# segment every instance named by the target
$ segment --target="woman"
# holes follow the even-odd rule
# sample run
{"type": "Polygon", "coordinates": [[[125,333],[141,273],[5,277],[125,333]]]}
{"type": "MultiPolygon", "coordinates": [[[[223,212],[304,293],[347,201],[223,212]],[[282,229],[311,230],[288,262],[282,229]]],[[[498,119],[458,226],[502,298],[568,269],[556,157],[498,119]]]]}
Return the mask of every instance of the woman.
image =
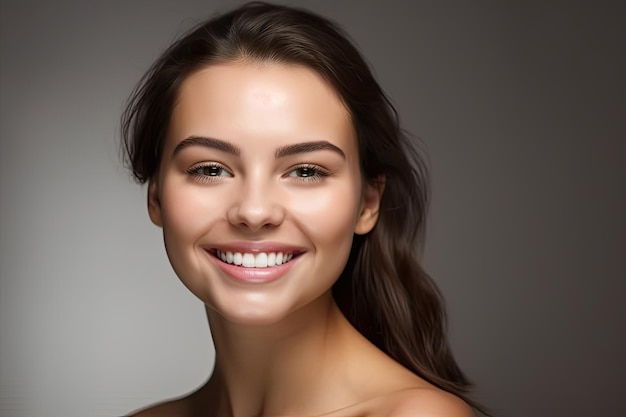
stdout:
{"type": "Polygon", "coordinates": [[[466,395],[469,384],[452,357],[445,336],[445,318],[438,290],[417,262],[417,241],[422,233],[427,199],[427,178],[423,163],[399,128],[396,113],[358,52],[335,24],[303,10],[252,2],[197,26],[163,53],[136,88],[123,117],[123,141],[136,180],[148,184],[148,212],[153,223],[162,228],[168,257],[180,280],[205,304],[216,353],[214,370],[207,383],[188,396],[143,410],[135,416],[470,416],[473,403],[466,395]]]}

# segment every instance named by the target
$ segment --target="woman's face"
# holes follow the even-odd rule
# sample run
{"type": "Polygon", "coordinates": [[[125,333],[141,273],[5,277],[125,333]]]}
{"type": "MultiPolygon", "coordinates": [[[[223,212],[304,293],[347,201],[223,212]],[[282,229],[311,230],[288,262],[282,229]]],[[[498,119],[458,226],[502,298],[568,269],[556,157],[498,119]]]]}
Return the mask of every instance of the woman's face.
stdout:
{"type": "Polygon", "coordinates": [[[379,190],[362,183],[359,166],[357,143],[349,114],[332,88],[312,70],[301,66],[225,64],[209,66],[190,75],[181,85],[168,130],[158,177],[151,180],[148,193],[150,215],[153,222],[162,227],[167,253],[174,270],[186,286],[209,307],[231,322],[251,324],[267,324],[276,322],[303,306],[330,295],[331,288],[346,264],[354,233],[366,233],[374,226],[378,214],[379,190]]]}

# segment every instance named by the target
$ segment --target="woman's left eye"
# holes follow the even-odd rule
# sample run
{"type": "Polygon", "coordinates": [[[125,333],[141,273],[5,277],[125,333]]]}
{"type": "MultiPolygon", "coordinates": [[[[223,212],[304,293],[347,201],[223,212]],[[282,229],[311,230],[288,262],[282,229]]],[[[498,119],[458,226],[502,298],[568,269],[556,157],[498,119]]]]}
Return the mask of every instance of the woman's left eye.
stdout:
{"type": "Polygon", "coordinates": [[[329,171],[321,167],[314,165],[304,165],[293,168],[287,175],[289,177],[295,178],[301,181],[305,181],[310,182],[319,181],[326,177],[330,175],[329,171]]]}

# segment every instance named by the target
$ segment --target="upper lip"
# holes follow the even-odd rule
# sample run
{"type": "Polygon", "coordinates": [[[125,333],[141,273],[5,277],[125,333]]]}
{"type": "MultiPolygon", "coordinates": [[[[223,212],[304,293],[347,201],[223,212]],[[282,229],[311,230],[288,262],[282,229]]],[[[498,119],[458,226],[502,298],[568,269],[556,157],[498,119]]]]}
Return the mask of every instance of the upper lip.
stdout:
{"type": "Polygon", "coordinates": [[[206,249],[211,250],[218,250],[222,252],[257,253],[270,253],[274,252],[289,253],[300,253],[305,251],[305,248],[300,246],[277,242],[262,242],[240,241],[234,241],[206,246],[206,249]]]}

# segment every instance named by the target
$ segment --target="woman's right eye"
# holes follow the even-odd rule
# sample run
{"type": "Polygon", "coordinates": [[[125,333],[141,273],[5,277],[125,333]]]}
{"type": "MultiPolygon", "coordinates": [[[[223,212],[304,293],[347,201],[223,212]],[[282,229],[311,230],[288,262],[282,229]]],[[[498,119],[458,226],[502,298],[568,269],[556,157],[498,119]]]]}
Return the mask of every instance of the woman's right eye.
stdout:
{"type": "Polygon", "coordinates": [[[188,169],[187,173],[199,181],[203,181],[207,182],[214,181],[226,177],[232,177],[232,175],[225,167],[220,164],[216,163],[209,163],[203,164],[195,165],[188,169]]]}

